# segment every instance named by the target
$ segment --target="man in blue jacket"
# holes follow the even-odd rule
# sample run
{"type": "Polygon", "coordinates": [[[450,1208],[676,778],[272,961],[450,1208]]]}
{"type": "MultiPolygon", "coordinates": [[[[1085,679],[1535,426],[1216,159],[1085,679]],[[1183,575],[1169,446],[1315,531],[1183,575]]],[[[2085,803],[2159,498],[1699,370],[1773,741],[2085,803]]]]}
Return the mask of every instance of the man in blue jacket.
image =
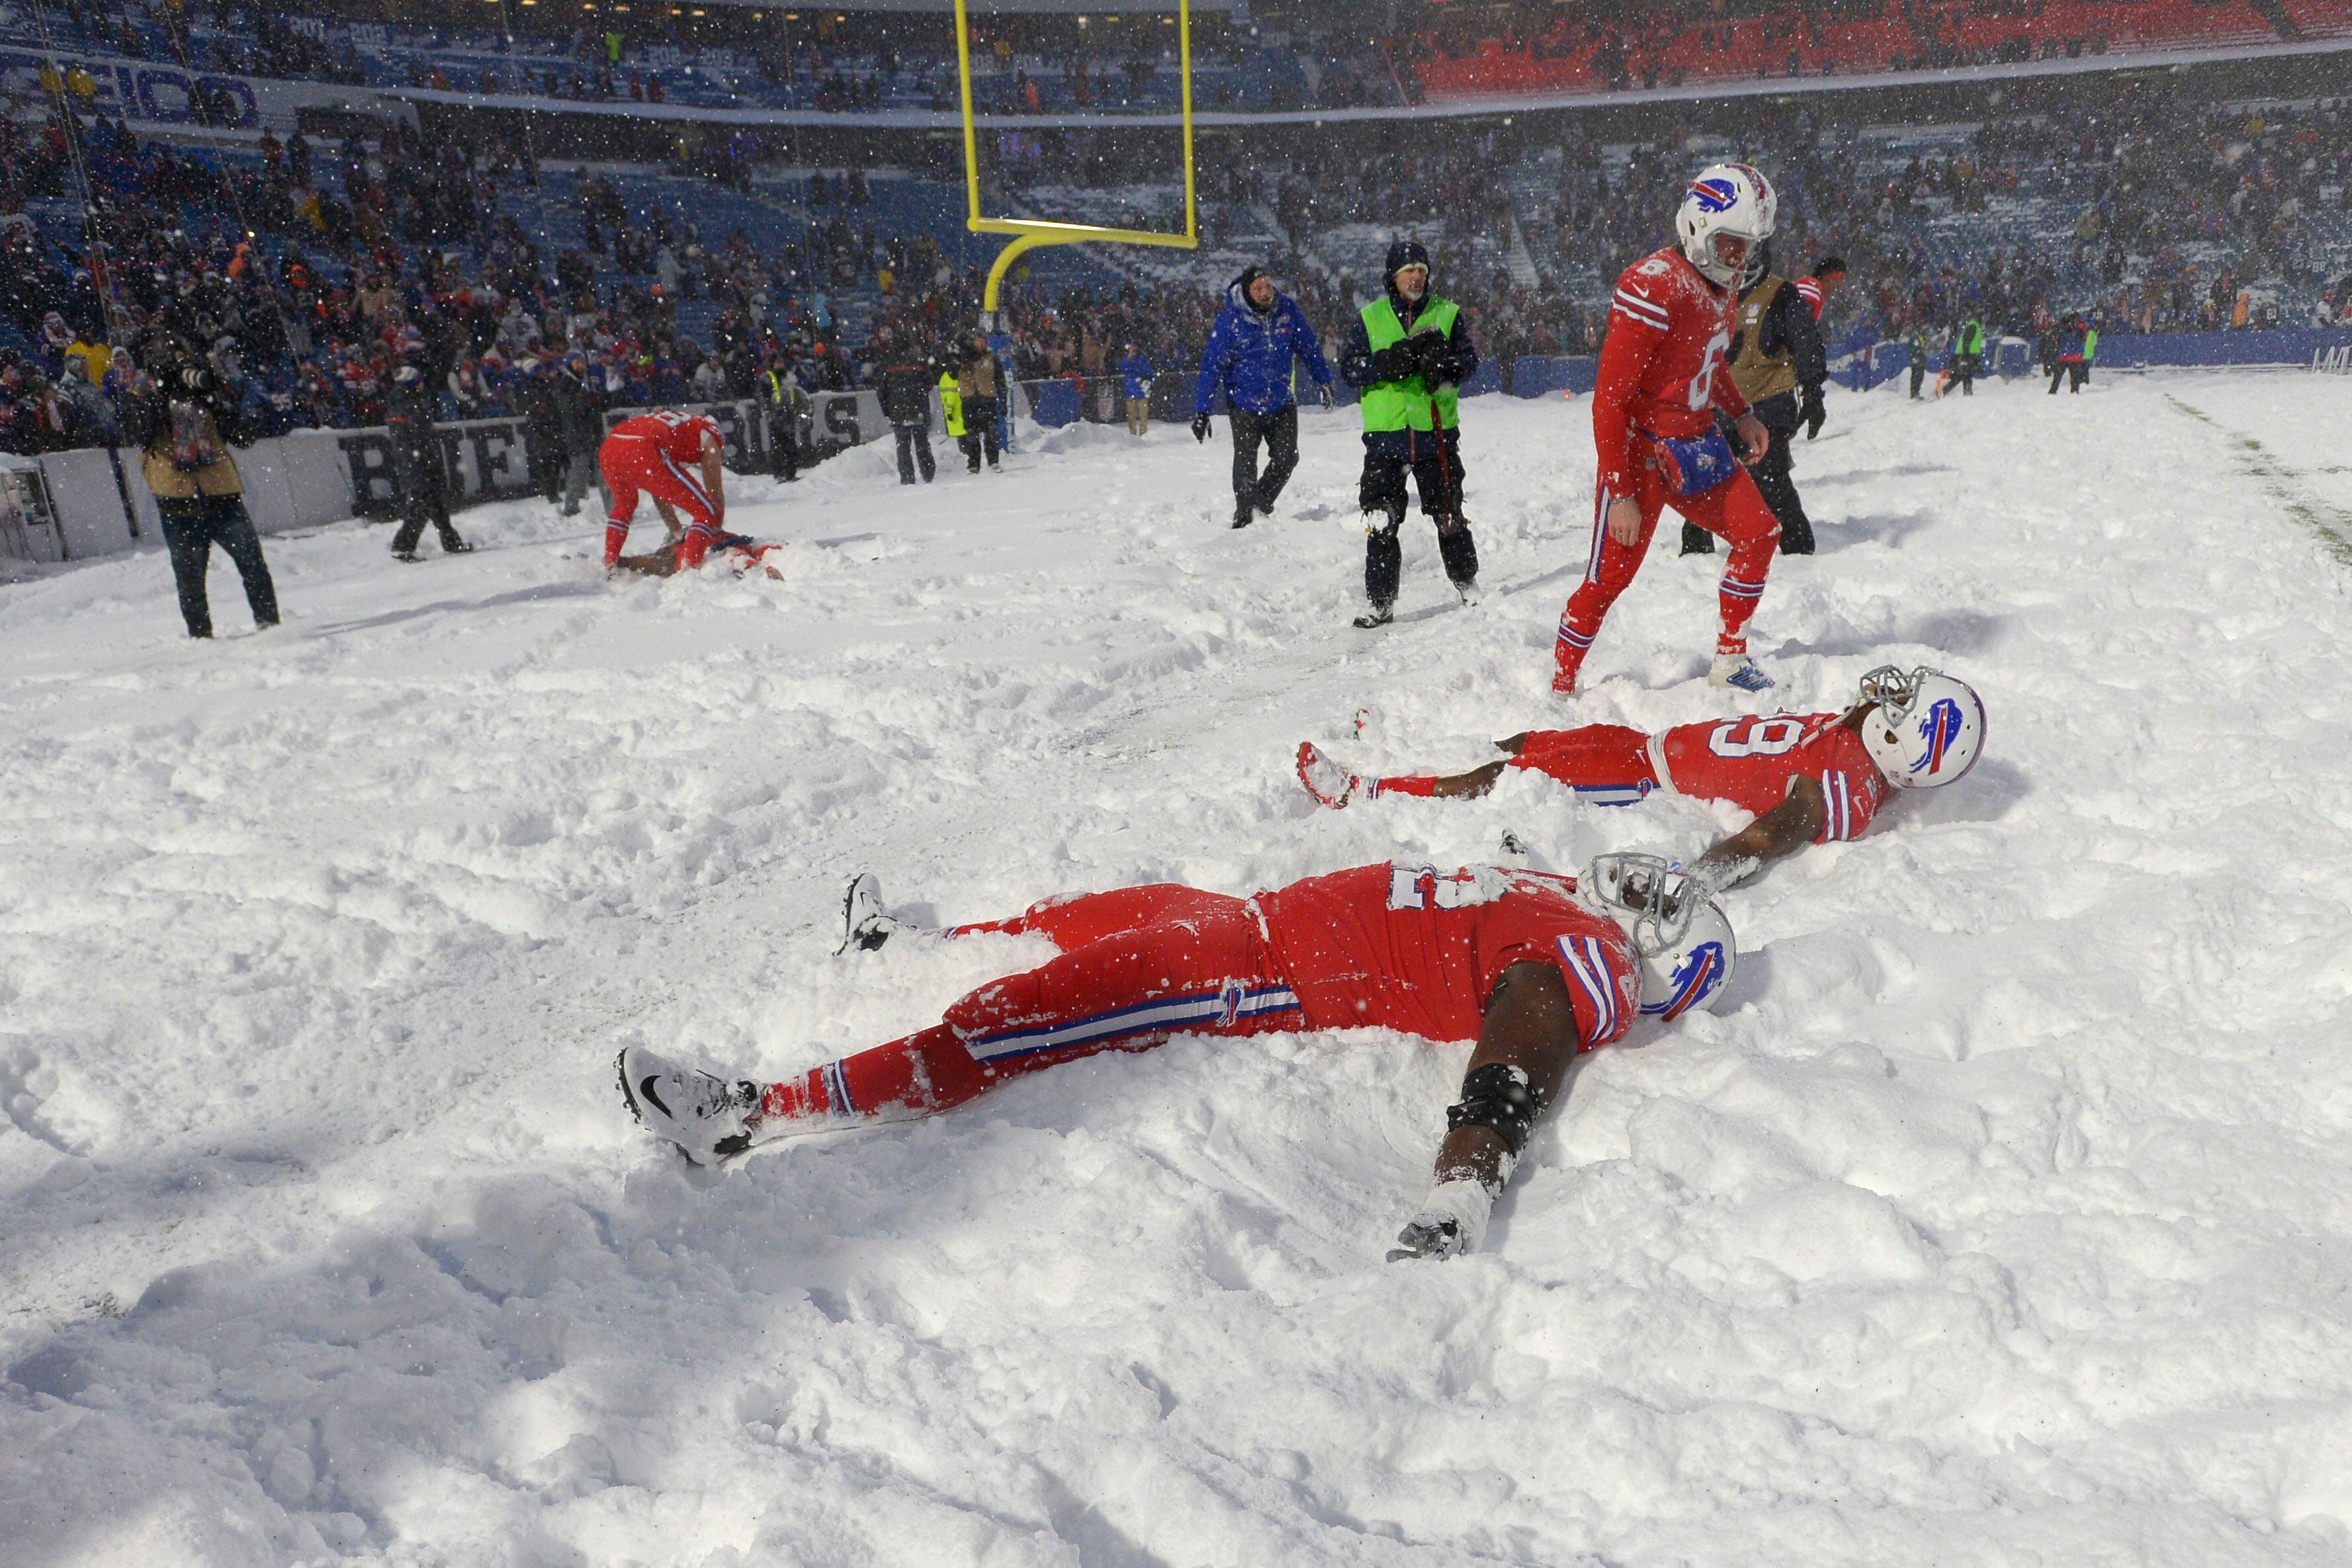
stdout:
{"type": "Polygon", "coordinates": [[[1119,367],[1128,427],[1131,434],[1140,437],[1148,433],[1150,399],[1156,369],[1136,342],[1129,342],[1119,367]]]}
{"type": "Polygon", "coordinates": [[[1399,532],[1407,511],[1406,471],[1412,471],[1423,510],[1435,524],[1444,572],[1465,603],[1477,602],[1477,555],[1469,523],[1461,508],[1464,470],[1459,453],[1458,392],[1479,363],[1460,308],[1431,291],[1429,255],[1418,242],[1407,239],[1391,245],[1384,268],[1385,293],[1363,308],[1340,358],[1340,377],[1359,391],[1366,451],[1359,503],[1367,519],[1366,590],[1371,606],[1354,622],[1366,630],[1389,624],[1400,586],[1402,551],[1399,532]]]}
{"type": "Polygon", "coordinates": [[[1234,529],[1247,527],[1256,515],[1268,514],[1297,462],[1297,407],[1291,391],[1293,358],[1306,362],[1326,407],[1332,404],[1331,375],[1318,336],[1293,298],[1281,294],[1262,268],[1251,266],[1235,279],[1209,337],[1199,376],[1192,429],[1197,440],[1205,441],[1211,430],[1210,408],[1215,393],[1222,387],[1228,400],[1234,449],[1233,476],[1235,501],[1234,529]],[[1268,459],[1264,474],[1257,472],[1257,449],[1263,440],[1268,459]]]}

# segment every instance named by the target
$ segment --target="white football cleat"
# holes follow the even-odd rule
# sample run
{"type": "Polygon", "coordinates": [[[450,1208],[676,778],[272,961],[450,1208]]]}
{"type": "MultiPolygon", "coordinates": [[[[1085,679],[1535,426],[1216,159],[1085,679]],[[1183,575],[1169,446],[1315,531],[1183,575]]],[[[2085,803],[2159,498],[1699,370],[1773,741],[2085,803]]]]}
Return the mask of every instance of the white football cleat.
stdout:
{"type": "Polygon", "coordinates": [[[1301,784],[1309,795],[1323,805],[1335,809],[1345,808],[1359,786],[1360,780],[1327,758],[1310,742],[1302,742],[1297,752],[1297,769],[1301,784]]]}
{"type": "Polygon", "coordinates": [[[843,937],[835,951],[837,956],[855,947],[863,952],[879,950],[900,924],[885,910],[877,878],[869,872],[856,873],[844,889],[843,937]]]}
{"type": "Polygon", "coordinates": [[[617,1067],[621,1092],[632,1115],[650,1131],[677,1145],[690,1163],[707,1166],[746,1152],[751,1146],[761,1097],[759,1086],[748,1080],[727,1080],[709,1072],[674,1062],[644,1046],[632,1046],[618,1053],[617,1067]]]}
{"type": "Polygon", "coordinates": [[[1462,605],[1466,607],[1475,606],[1481,603],[1483,595],[1479,584],[1474,580],[1467,583],[1454,584],[1462,605]]]}
{"type": "Polygon", "coordinates": [[[1399,1246],[1387,1254],[1389,1261],[1425,1258],[1442,1260],[1476,1250],[1483,1241],[1495,1197],[1480,1181],[1459,1178],[1433,1185],[1421,1208],[1399,1235],[1399,1246]]]}
{"type": "Polygon", "coordinates": [[[1776,683],[1759,668],[1747,654],[1731,655],[1718,654],[1713,660],[1709,679],[1712,685],[1730,688],[1752,693],[1772,689],[1776,683]]]}

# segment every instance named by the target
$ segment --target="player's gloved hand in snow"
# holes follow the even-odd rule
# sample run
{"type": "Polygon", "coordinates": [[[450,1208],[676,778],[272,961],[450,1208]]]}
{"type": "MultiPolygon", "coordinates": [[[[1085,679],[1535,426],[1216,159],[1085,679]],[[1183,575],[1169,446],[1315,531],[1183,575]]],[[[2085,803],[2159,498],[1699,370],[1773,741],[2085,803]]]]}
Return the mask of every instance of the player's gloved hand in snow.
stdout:
{"type": "Polygon", "coordinates": [[[1825,420],[1826,416],[1821,385],[1815,384],[1803,389],[1801,408],[1801,421],[1805,427],[1806,438],[1810,441],[1816,437],[1825,420]]]}
{"type": "Polygon", "coordinates": [[[1335,395],[1332,387],[1327,384],[1318,387],[1318,399],[1320,406],[1326,409],[1333,407],[1335,404],[1335,395]]]}
{"type": "Polygon", "coordinates": [[[1431,1189],[1423,1207],[1399,1234],[1399,1246],[1387,1254],[1389,1261],[1425,1258],[1441,1260],[1475,1250],[1482,1240],[1496,1195],[1475,1179],[1457,1178],[1439,1183],[1431,1189]]]}
{"type": "Polygon", "coordinates": [[[1192,422],[1191,428],[1197,442],[1205,443],[1211,432],[1212,426],[1211,416],[1205,413],[1196,414],[1192,422]]]}

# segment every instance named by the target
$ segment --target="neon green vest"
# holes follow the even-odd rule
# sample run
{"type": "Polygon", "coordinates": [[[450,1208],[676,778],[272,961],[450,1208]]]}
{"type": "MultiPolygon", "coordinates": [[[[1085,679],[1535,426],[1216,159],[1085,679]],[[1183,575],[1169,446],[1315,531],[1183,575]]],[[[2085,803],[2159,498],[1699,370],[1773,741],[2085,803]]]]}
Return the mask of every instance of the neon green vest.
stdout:
{"type": "Polygon", "coordinates": [[[2084,361],[2086,365],[2094,362],[2099,338],[2099,334],[2095,329],[2086,330],[2084,336],[2084,361]]]}
{"type": "Polygon", "coordinates": [[[939,385],[947,436],[961,439],[966,433],[962,412],[962,402],[956,376],[950,372],[942,374],[939,385]]]}
{"type": "MultiPolygon", "coordinates": [[[[1360,403],[1366,432],[1431,431],[1431,407],[1433,397],[1444,429],[1458,427],[1458,387],[1444,384],[1433,392],[1418,375],[1397,381],[1380,382],[1360,389],[1360,403]]],[[[1388,299],[1380,299],[1361,310],[1370,349],[1376,353],[1402,341],[1407,334],[1388,299]]],[[[1426,300],[1416,321],[1416,328],[1430,328],[1448,337],[1458,312],[1454,302],[1432,296],[1426,300]]]]}

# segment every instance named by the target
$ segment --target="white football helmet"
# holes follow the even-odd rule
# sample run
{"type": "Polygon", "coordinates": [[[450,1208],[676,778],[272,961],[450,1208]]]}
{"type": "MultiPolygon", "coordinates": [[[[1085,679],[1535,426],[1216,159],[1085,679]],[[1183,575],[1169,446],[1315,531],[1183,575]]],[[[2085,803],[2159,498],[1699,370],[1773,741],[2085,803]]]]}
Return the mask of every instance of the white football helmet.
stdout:
{"type": "Polygon", "coordinates": [[[1777,195],[1762,173],[1745,163],[1716,163],[1704,168],[1689,185],[1675,220],[1683,254],[1701,274],[1721,287],[1745,283],[1748,272],[1761,266],[1763,243],[1773,234],[1777,221],[1777,195]],[[1719,233],[1741,236],[1748,240],[1748,261],[1739,267],[1727,266],[1717,256],[1715,239],[1719,233]]]}
{"type": "Polygon", "coordinates": [[[1590,902],[1626,925],[1643,970],[1641,1014],[1669,1022],[1694,1006],[1712,1008],[1725,996],[1736,960],[1736,942],[1728,921],[1702,879],[1650,854],[1600,855],[1587,869],[1578,887],[1590,902]]]}
{"type": "Polygon", "coordinates": [[[1862,677],[1862,700],[1877,704],[1877,710],[1864,719],[1861,731],[1865,748],[1883,774],[1897,786],[1914,789],[1941,786],[1966,775],[1979,756],[1986,730],[1985,711],[1978,693],[1964,682],[1925,666],[1906,673],[1885,665],[1862,677]]]}

